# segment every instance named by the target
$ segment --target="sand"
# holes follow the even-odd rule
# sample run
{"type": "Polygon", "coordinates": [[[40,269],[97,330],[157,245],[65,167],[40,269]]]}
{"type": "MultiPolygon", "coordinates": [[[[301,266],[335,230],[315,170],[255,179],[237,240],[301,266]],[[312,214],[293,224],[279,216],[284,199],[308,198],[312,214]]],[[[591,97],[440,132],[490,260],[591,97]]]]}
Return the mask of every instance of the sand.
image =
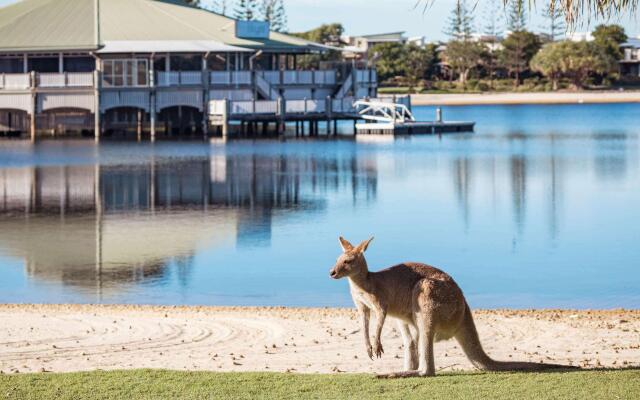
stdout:
{"type": "MultiPolygon", "coordinates": [[[[147,368],[200,371],[274,371],[312,373],[378,373],[402,370],[401,340],[392,321],[386,324],[383,335],[384,357],[373,361],[367,359],[359,321],[352,309],[243,308],[59,305],[0,305],[0,371],[4,373],[55,372],[147,368]]],[[[640,311],[524,311],[492,310],[474,312],[479,331],[486,350],[494,358],[508,360],[544,361],[592,367],[620,367],[640,365],[640,311]]],[[[441,370],[468,370],[473,369],[454,340],[436,343],[436,369],[441,370]]]]}
{"type": "Polygon", "coordinates": [[[475,94],[417,94],[411,96],[412,105],[472,105],[495,104],[569,104],[592,103],[613,103],[640,102],[640,91],[599,91],[597,92],[542,92],[520,93],[497,93],[475,94]]]}

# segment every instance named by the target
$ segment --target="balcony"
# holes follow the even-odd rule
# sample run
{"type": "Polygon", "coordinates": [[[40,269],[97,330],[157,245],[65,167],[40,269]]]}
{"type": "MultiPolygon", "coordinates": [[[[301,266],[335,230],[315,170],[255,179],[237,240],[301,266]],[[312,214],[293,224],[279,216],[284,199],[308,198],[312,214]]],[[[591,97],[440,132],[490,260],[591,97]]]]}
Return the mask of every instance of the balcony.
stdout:
{"type": "Polygon", "coordinates": [[[306,71],[292,70],[284,70],[282,71],[258,71],[264,78],[267,81],[272,85],[327,85],[331,86],[336,85],[336,76],[337,74],[335,70],[306,71]]]}
{"type": "Polygon", "coordinates": [[[71,88],[94,87],[94,74],[90,72],[76,73],[68,73],[38,73],[36,76],[37,86],[43,88],[71,88]]]}
{"type": "Polygon", "coordinates": [[[162,87],[181,86],[185,86],[202,85],[202,71],[179,71],[181,72],[173,71],[168,72],[162,71],[157,72],[158,82],[158,86],[162,87]]]}
{"type": "Polygon", "coordinates": [[[252,84],[252,71],[214,71],[210,73],[210,81],[211,85],[248,85],[252,84]]]}
{"type": "Polygon", "coordinates": [[[25,90],[31,88],[31,79],[30,74],[27,73],[19,74],[0,74],[0,90],[25,90]]]}

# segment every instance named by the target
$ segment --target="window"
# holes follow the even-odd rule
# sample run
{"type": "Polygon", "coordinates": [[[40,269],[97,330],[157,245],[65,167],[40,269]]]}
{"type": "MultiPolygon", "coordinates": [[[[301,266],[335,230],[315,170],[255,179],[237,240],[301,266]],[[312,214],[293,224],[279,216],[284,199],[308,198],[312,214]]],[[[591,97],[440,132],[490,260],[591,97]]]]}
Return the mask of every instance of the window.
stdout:
{"type": "Polygon", "coordinates": [[[119,59],[115,60],[103,60],[103,82],[106,87],[124,87],[147,86],[148,82],[148,60],[144,59],[119,59]]]}

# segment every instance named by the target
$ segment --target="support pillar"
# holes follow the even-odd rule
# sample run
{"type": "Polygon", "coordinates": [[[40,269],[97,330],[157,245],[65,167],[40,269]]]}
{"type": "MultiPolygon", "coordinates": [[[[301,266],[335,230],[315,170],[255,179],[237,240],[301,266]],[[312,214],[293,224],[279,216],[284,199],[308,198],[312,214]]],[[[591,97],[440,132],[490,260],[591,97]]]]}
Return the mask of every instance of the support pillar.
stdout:
{"type": "Polygon", "coordinates": [[[32,91],[31,96],[31,112],[29,113],[30,123],[30,137],[31,141],[35,141],[36,133],[36,124],[37,96],[35,92],[36,91],[32,91]]]}
{"type": "Polygon", "coordinates": [[[94,73],[94,126],[94,133],[95,141],[99,141],[101,134],[101,116],[100,93],[100,79],[101,75],[99,70],[95,70],[94,73]]]}
{"type": "Polygon", "coordinates": [[[222,118],[222,136],[223,140],[227,140],[229,136],[229,118],[230,104],[229,100],[225,98],[224,101],[223,113],[222,118]]]}

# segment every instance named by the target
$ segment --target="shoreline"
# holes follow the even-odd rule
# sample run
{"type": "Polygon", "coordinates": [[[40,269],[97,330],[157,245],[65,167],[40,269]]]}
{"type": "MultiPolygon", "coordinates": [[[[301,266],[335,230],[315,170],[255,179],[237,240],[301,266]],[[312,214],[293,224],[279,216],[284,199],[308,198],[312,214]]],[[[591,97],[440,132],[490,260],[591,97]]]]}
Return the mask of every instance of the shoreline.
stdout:
{"type": "Polygon", "coordinates": [[[413,106],[433,105],[448,106],[463,105],[540,105],[547,104],[551,105],[556,104],[600,104],[623,103],[640,103],[640,91],[611,91],[593,92],[585,91],[583,92],[530,92],[516,93],[512,92],[477,94],[473,93],[465,94],[411,94],[411,100],[413,106]]]}
{"type": "MultiPolygon", "coordinates": [[[[402,366],[402,341],[391,318],[385,324],[382,341],[386,352],[382,359],[370,360],[366,357],[359,318],[354,309],[334,308],[238,307],[112,305],[46,305],[2,304],[0,308],[0,370],[4,373],[31,372],[61,372],[147,368],[196,371],[254,371],[320,373],[380,373],[400,370],[402,366]]],[[[587,368],[604,367],[615,368],[640,366],[640,344],[637,340],[640,329],[640,310],[473,310],[476,324],[486,351],[495,359],[558,363],[583,366],[587,368]]],[[[472,366],[453,339],[435,344],[437,370],[473,370],[472,366]]]]}

